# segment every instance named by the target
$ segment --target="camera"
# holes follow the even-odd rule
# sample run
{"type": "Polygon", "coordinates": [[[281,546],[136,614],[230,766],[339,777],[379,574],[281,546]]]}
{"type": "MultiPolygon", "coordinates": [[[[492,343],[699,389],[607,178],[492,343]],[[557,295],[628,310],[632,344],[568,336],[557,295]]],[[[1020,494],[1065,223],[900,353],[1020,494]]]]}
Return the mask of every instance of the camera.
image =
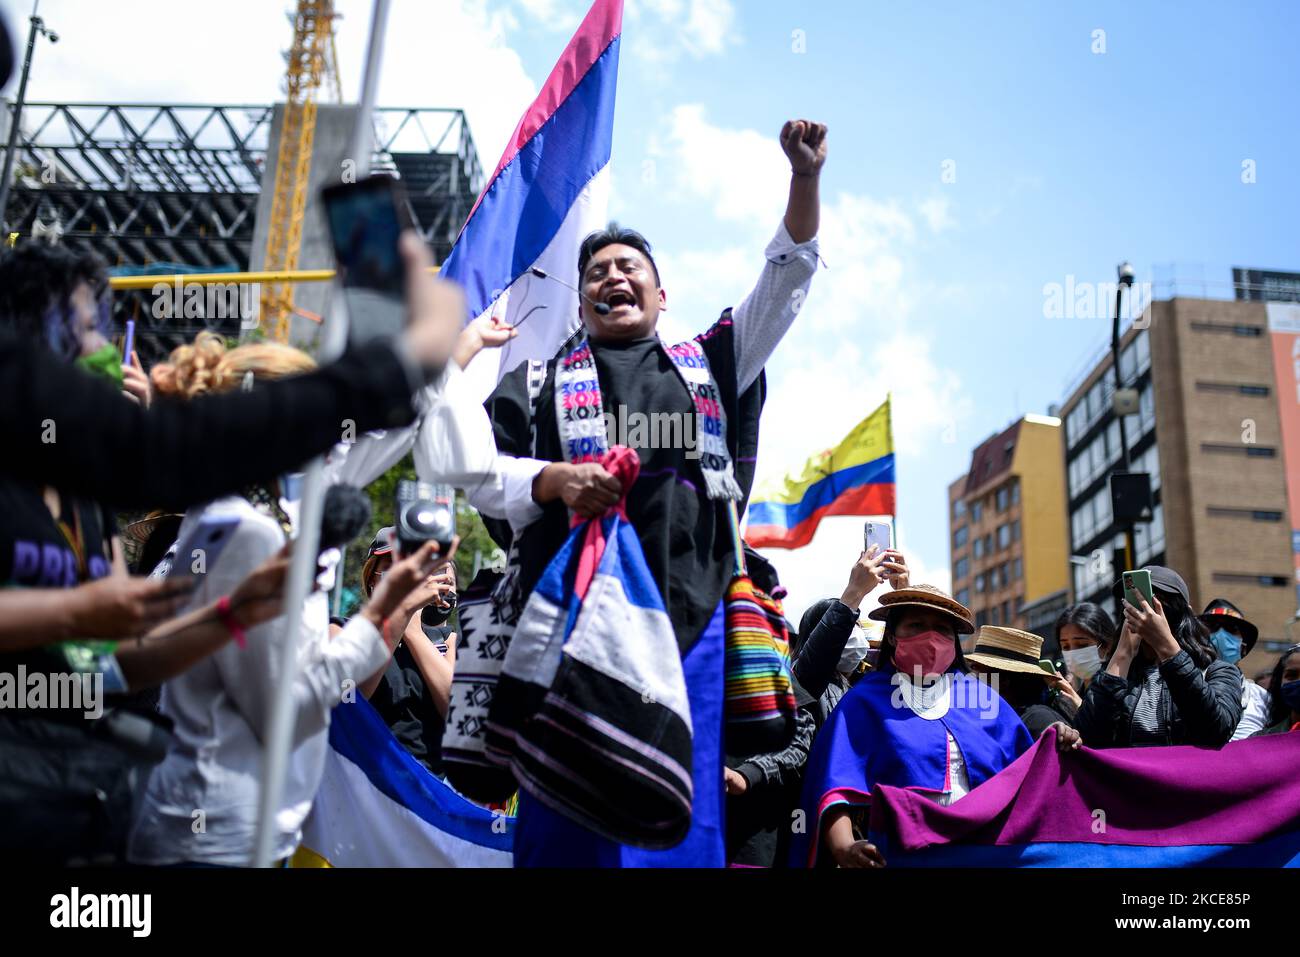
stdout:
{"type": "Polygon", "coordinates": [[[450,486],[407,480],[398,482],[396,493],[395,523],[398,551],[405,556],[411,554],[428,541],[436,541],[443,556],[449,551],[456,533],[454,489],[450,486]]]}

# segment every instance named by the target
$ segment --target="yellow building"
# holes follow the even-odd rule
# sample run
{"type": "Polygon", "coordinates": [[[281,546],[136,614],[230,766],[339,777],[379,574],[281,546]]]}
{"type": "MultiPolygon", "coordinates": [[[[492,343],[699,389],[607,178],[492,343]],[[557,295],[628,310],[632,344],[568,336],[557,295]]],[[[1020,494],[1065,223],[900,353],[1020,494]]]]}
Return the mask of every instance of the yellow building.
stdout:
{"type": "Polygon", "coordinates": [[[1061,422],[1058,418],[1029,414],[975,448],[968,473],[949,486],[949,503],[951,563],[953,595],[974,612],[977,624],[1008,625],[1045,635],[1068,599],[1066,494],[1061,422]]]}

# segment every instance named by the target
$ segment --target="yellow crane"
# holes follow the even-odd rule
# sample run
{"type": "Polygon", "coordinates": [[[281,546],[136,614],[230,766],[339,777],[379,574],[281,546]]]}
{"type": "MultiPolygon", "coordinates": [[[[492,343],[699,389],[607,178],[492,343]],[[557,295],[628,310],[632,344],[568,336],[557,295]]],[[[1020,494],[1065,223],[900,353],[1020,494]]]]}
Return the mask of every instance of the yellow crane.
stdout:
{"type": "MultiPolygon", "coordinates": [[[[318,93],[324,83],[330,80],[336,100],[342,102],[333,30],[334,0],[300,0],[291,18],[294,28],[292,45],[287,54],[287,90],[275,170],[271,212],[263,269],[267,273],[279,273],[297,270],[308,190],[311,158],[313,149],[318,93]]],[[[284,343],[289,340],[294,285],[289,281],[263,283],[260,300],[261,316],[270,325],[273,339],[284,343]]]]}

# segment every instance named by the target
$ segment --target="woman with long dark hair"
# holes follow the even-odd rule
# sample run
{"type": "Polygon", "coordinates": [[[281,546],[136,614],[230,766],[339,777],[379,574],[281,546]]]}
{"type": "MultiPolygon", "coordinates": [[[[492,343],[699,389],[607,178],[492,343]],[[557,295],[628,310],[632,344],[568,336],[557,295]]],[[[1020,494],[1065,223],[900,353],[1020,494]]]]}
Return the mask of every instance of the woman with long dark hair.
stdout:
{"type": "Polygon", "coordinates": [[[971,611],[935,587],[920,585],[888,592],[868,617],[886,622],[877,667],[845,693],[816,737],[806,770],[802,806],[807,832],[796,835],[791,864],[801,866],[884,867],[881,851],[863,837],[862,817],[876,783],[916,790],[946,807],[1011,763],[1032,744],[1032,738],[1015,712],[986,684],[969,673],[958,636],[975,631],[971,611]]]}
{"type": "Polygon", "coordinates": [[[1089,747],[1121,747],[1182,744],[1218,748],[1229,741],[1241,717],[1242,683],[1237,667],[1218,659],[1207,630],[1192,610],[1187,584],[1175,571],[1161,566],[1148,566],[1154,594],[1153,604],[1142,598],[1136,606],[1124,600],[1120,582],[1114,586],[1124,614],[1124,625],[1104,670],[1098,673],[1088,689],[1074,723],[1089,747]]]}
{"type": "Polygon", "coordinates": [[[1271,698],[1271,707],[1268,727],[1255,733],[1252,737],[1271,734],[1283,733],[1300,729],[1300,642],[1284,649],[1273,671],[1269,686],[1271,698]]]}
{"type": "Polygon", "coordinates": [[[1074,689],[1082,695],[1102,668],[1115,644],[1115,625],[1107,612],[1099,605],[1085,601],[1065,608],[1055,623],[1055,636],[1063,656],[1068,677],[1074,689]]]}

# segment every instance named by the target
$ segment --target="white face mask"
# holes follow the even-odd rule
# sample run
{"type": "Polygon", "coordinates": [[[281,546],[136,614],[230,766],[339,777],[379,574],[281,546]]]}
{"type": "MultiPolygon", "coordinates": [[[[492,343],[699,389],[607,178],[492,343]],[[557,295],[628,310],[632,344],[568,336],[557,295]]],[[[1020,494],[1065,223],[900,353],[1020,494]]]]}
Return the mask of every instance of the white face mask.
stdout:
{"type": "Polygon", "coordinates": [[[866,656],[869,649],[867,636],[859,630],[855,628],[850,634],[837,666],[838,672],[845,675],[851,675],[866,656]]]}
{"type": "Polygon", "coordinates": [[[1098,646],[1091,645],[1082,649],[1074,650],[1064,650],[1063,655],[1071,675],[1082,680],[1089,680],[1100,670],[1101,662],[1098,646]]]}

